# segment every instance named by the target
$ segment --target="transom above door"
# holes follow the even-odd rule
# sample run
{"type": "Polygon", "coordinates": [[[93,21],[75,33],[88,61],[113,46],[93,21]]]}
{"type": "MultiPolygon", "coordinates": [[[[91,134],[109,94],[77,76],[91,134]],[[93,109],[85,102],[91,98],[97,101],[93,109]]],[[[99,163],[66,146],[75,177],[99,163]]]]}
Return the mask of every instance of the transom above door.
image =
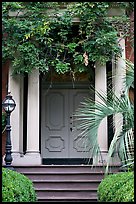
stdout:
{"type": "Polygon", "coordinates": [[[76,159],[83,158],[81,159],[89,158],[91,154],[91,145],[89,141],[89,138],[87,144],[84,137],[80,135],[80,129],[77,128],[77,122],[73,122],[73,114],[80,104],[80,102],[84,101],[86,97],[89,97],[89,89],[63,89],[58,88],[54,89],[50,89],[48,92],[44,88],[42,91],[42,96],[41,119],[41,150],[42,158],[51,159],[76,159]]]}

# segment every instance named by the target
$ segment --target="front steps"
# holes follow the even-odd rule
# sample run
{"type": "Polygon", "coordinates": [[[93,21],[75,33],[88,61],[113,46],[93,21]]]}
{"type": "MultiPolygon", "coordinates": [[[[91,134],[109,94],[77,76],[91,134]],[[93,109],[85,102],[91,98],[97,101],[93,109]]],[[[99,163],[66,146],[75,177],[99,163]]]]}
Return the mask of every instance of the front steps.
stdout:
{"type": "MultiPolygon", "coordinates": [[[[103,178],[104,178],[104,173],[105,169],[101,166],[97,166],[92,168],[91,167],[90,165],[42,165],[40,166],[22,166],[14,167],[16,171],[22,173],[32,180],[35,188],[38,199],[38,202],[97,202],[97,190],[98,186],[103,178]]],[[[112,167],[110,172],[118,172],[118,167],[112,167]]]]}

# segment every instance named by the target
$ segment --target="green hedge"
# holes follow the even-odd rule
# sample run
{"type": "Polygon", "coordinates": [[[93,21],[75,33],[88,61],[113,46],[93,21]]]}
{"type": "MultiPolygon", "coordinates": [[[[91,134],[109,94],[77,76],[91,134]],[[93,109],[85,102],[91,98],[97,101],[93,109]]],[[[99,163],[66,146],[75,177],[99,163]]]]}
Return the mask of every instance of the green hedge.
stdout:
{"type": "Polygon", "coordinates": [[[32,181],[22,174],[15,171],[4,168],[2,168],[2,202],[34,202],[37,200],[35,191],[33,185],[32,181]]]}
{"type": "Polygon", "coordinates": [[[134,172],[123,172],[119,173],[106,176],[101,182],[98,187],[98,192],[97,190],[98,196],[98,201],[101,202],[134,202],[134,172]]]}

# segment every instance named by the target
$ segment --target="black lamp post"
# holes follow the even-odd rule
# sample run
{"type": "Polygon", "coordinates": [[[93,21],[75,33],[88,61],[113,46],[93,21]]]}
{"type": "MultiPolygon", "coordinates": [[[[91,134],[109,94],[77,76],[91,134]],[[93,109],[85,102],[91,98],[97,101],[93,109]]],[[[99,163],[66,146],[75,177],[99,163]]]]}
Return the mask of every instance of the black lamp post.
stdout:
{"type": "Polygon", "coordinates": [[[3,99],[2,106],[3,108],[6,113],[7,117],[6,118],[7,123],[6,124],[6,129],[7,133],[6,140],[6,145],[5,158],[4,158],[6,166],[5,164],[5,166],[6,168],[13,169],[13,167],[11,167],[12,160],[11,151],[12,146],[11,143],[10,130],[11,132],[10,120],[10,116],[11,112],[15,109],[16,104],[14,100],[13,101],[11,94],[10,96],[10,92],[8,92],[8,94],[4,100],[3,99]]]}

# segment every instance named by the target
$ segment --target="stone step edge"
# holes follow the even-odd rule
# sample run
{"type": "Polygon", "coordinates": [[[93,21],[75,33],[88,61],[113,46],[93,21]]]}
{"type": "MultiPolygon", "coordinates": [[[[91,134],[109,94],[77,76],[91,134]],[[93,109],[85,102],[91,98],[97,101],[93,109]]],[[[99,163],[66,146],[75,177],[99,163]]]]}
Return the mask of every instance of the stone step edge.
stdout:
{"type": "Polygon", "coordinates": [[[60,189],[56,188],[51,189],[49,188],[45,189],[47,188],[35,188],[36,191],[63,191],[61,192],[66,191],[71,191],[69,192],[74,191],[97,191],[97,188],[92,188],[84,189],[80,188],[80,189],[73,188],[67,189],[69,188],[65,189],[61,188],[60,189]]]}
{"type": "MultiPolygon", "coordinates": [[[[71,167],[69,168],[74,167],[85,167],[96,168],[100,168],[98,167],[103,168],[101,167],[106,168],[106,165],[86,165],[82,164],[76,165],[63,165],[51,164],[49,165],[13,165],[14,168],[19,168],[17,167],[22,168],[26,168],[30,167],[31,168],[35,167],[36,168],[51,167],[71,167]]],[[[115,167],[119,167],[122,165],[117,165],[119,164],[115,165],[109,165],[109,168],[112,167],[110,168],[115,167]]]]}
{"type": "Polygon", "coordinates": [[[101,182],[101,178],[99,181],[98,179],[92,180],[41,180],[33,179],[32,181],[36,183],[40,182],[41,183],[47,183],[45,182],[49,183],[47,182],[55,183],[53,182],[62,183],[70,183],[68,182],[73,183],[79,183],[86,182],[84,183],[97,182],[101,182]]]}
{"type": "Polygon", "coordinates": [[[55,200],[60,199],[60,200],[64,199],[71,200],[75,199],[82,200],[88,200],[97,199],[95,200],[99,199],[95,196],[94,198],[94,196],[90,198],[91,197],[76,197],[72,196],[74,197],[70,197],[66,196],[68,197],[64,196],[65,197],[59,196],[54,196],[53,197],[51,196],[42,197],[40,196],[39,195],[38,200],[43,199],[48,200],[48,199],[52,200],[57,199],[55,200]]]}
{"type": "MultiPolygon", "coordinates": [[[[91,174],[96,175],[94,174],[98,175],[96,174],[103,175],[104,175],[104,172],[20,172],[20,173],[28,175],[29,174],[42,175],[40,174],[45,175],[43,174],[52,175],[67,175],[71,174],[69,175],[73,174],[76,175],[74,174],[79,175],[89,174],[90,175],[91,174]]],[[[110,174],[112,174],[111,172],[110,174]]]]}

